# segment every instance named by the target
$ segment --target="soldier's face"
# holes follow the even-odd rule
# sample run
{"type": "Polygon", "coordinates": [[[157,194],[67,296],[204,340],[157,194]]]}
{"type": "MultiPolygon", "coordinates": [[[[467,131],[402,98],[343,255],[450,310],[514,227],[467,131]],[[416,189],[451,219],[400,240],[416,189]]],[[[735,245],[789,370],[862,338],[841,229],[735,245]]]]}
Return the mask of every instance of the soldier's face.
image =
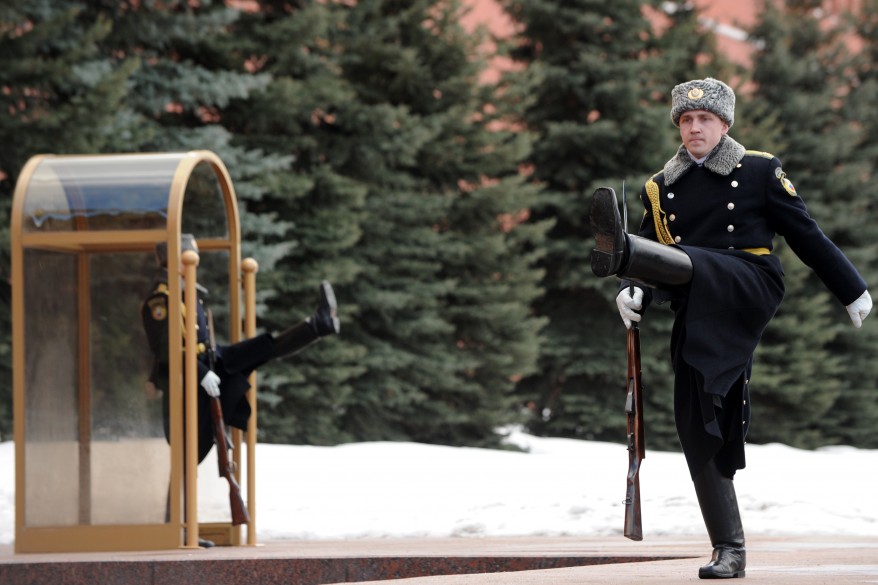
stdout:
{"type": "Polygon", "coordinates": [[[703,110],[691,110],[683,113],[679,120],[680,133],[683,143],[689,152],[696,158],[700,158],[710,153],[729,129],[728,124],[716,115],[711,112],[703,110]]]}

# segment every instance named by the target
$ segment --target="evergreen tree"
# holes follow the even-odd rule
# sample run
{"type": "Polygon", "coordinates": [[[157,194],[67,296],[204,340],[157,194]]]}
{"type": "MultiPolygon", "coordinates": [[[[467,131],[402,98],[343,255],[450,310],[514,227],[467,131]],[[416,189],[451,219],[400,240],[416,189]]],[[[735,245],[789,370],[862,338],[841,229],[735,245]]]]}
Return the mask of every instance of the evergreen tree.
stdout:
{"type": "MultiPolygon", "coordinates": [[[[252,70],[246,56],[228,48],[239,40],[234,28],[242,12],[219,0],[209,0],[195,3],[175,0],[170,2],[147,1],[133,4],[104,1],[88,3],[79,16],[80,22],[105,21],[111,23],[110,33],[100,43],[100,50],[111,63],[124,59],[136,60],[138,65],[131,76],[123,107],[118,110],[113,137],[100,152],[173,152],[204,149],[213,151],[223,160],[232,178],[239,203],[245,255],[257,255],[262,270],[268,270],[287,247],[270,241],[284,230],[284,223],[267,216],[259,217],[247,213],[247,201],[258,200],[274,183],[276,174],[287,167],[288,158],[256,150],[250,150],[235,143],[224,118],[226,109],[265,87],[271,78],[267,73],[252,70]]],[[[198,224],[190,217],[185,229],[193,229],[198,224]]]]}
{"type": "Polygon", "coordinates": [[[110,147],[119,152],[131,150],[161,152],[193,148],[216,148],[220,156],[229,137],[220,124],[220,112],[231,100],[243,98],[267,83],[267,77],[234,70],[216,47],[230,34],[229,29],[240,13],[218,1],[191,3],[177,0],[169,2],[148,1],[134,4],[103,1],[89,3],[80,20],[106,19],[112,23],[111,33],[102,42],[102,51],[109,57],[136,57],[140,65],[132,77],[130,90],[126,97],[127,126],[110,147]]]}
{"type": "MultiPolygon", "coordinates": [[[[859,11],[851,15],[848,31],[854,33],[861,46],[855,57],[854,75],[848,76],[850,93],[845,97],[841,112],[847,122],[859,131],[847,169],[848,190],[845,201],[845,208],[836,212],[844,215],[844,235],[847,245],[846,252],[861,272],[874,293],[874,283],[878,282],[878,236],[874,219],[878,210],[878,202],[872,194],[872,189],[877,179],[874,162],[878,153],[878,113],[874,108],[878,94],[878,1],[868,0],[861,4],[859,11]]],[[[834,349],[845,357],[846,364],[841,381],[843,390],[826,418],[826,423],[840,442],[865,448],[878,448],[878,438],[874,431],[878,426],[878,403],[875,399],[875,388],[878,383],[878,364],[872,357],[872,350],[878,342],[878,333],[873,323],[868,323],[860,330],[845,329],[834,349]]]]}
{"type": "Polygon", "coordinates": [[[669,96],[671,88],[675,85],[692,79],[710,77],[732,81],[740,74],[737,67],[718,51],[716,34],[702,24],[700,11],[695,4],[686,0],[673,2],[663,2],[659,11],[652,10],[653,18],[653,25],[657,30],[657,36],[654,41],[656,50],[660,52],[662,60],[660,76],[670,87],[662,93],[662,98],[669,96]]]}
{"type": "MultiPolygon", "coordinates": [[[[597,186],[613,186],[619,196],[623,180],[628,190],[629,229],[636,232],[643,208],[636,199],[642,185],[673,154],[677,142],[668,115],[669,90],[683,79],[668,78],[666,72],[690,71],[701,42],[680,50],[664,44],[643,12],[644,5],[657,12],[660,3],[538,0],[509,0],[501,3],[521,29],[510,43],[509,55],[522,69],[507,76],[504,87],[505,106],[511,117],[538,135],[531,158],[532,180],[546,187],[532,213],[536,219],[553,221],[543,262],[545,293],[535,305],[538,314],[550,319],[538,374],[522,380],[517,391],[534,413],[528,425],[532,432],[585,438],[622,440],[624,436],[625,334],[614,303],[619,281],[593,277],[589,266],[593,242],[588,219],[591,195],[597,186]]],[[[643,365],[652,446],[667,448],[676,445],[671,406],[672,383],[667,344],[672,319],[656,306],[643,324],[643,365]]],[[[680,10],[672,18],[693,28],[694,15],[680,10]]]]}
{"type": "MultiPolygon", "coordinates": [[[[3,139],[1,167],[6,178],[1,186],[8,194],[23,162],[35,153],[102,153],[209,149],[218,153],[230,169],[240,199],[258,198],[271,183],[271,173],[287,163],[285,159],[243,149],[231,144],[231,135],[222,125],[222,109],[267,84],[268,76],[253,74],[219,50],[239,13],[220,2],[71,3],[59,0],[18,7],[4,3],[1,8],[3,38],[2,99],[10,115],[0,121],[3,139]]],[[[284,223],[261,218],[253,219],[245,213],[242,222],[245,233],[277,233],[284,223]]],[[[263,269],[280,253],[265,244],[259,251],[268,256],[263,269]]],[[[4,337],[0,342],[0,359],[4,359],[10,349],[4,337]]],[[[9,302],[5,288],[0,302],[9,302]]]]}
{"type": "MultiPolygon", "coordinates": [[[[855,224],[861,222],[849,210],[856,207],[863,186],[849,164],[857,138],[856,130],[844,120],[838,99],[848,92],[844,76],[849,64],[843,47],[838,41],[837,30],[826,27],[819,18],[819,2],[788,0],[782,8],[768,2],[751,34],[760,47],[754,56],[752,116],[745,124],[777,128],[786,139],[773,145],[744,144],[761,151],[773,148],[811,213],[831,238],[847,252],[854,243],[855,224]]],[[[842,439],[831,423],[833,409],[844,392],[843,380],[854,356],[845,347],[843,330],[850,327],[848,316],[814,274],[793,255],[780,237],[774,253],[779,254],[785,265],[787,292],[783,306],[765,333],[756,357],[751,390],[756,416],[771,423],[754,424],[749,439],[755,442],[778,441],[802,447],[812,447],[842,439]]]]}
{"type": "Polygon", "coordinates": [[[499,221],[527,209],[534,188],[522,185],[516,166],[527,146],[523,138],[486,130],[491,116],[480,111],[486,99],[476,84],[478,68],[469,58],[475,43],[457,25],[457,3],[366,1],[353,6],[310,4],[288,13],[282,3],[262,2],[262,10],[241,22],[253,31],[250,53],[265,56],[264,68],[275,78],[263,97],[250,101],[237,117],[236,133],[248,144],[289,154],[294,161],[283,187],[264,197],[260,207],[294,223],[286,236],[304,243],[277,265],[271,287],[284,293],[269,301],[266,320],[279,321],[290,295],[302,295],[302,274],[319,274],[323,261],[336,279],[344,329],[339,340],[311,351],[272,379],[269,436],[274,440],[325,444],[348,440],[413,440],[454,444],[497,444],[494,428],[513,418],[512,379],[532,369],[539,321],[527,315],[538,276],[530,265],[542,227],[499,221]],[[293,37],[299,44],[278,42],[293,37]]]}
{"type": "Polygon", "coordinates": [[[265,290],[259,325],[266,330],[278,330],[299,321],[316,303],[316,283],[325,278],[332,282],[339,304],[342,336],[320,343],[293,357],[260,369],[259,387],[261,440],[329,445],[356,438],[340,421],[354,395],[350,380],[364,371],[359,362],[367,350],[351,339],[351,329],[358,310],[358,301],[347,289],[360,270],[350,253],[360,238],[366,186],[342,173],[346,161],[357,153],[358,124],[369,119],[360,117],[355,94],[341,77],[336,55],[338,31],[344,27],[344,13],[322,3],[309,3],[299,8],[287,2],[263,1],[257,10],[242,15],[226,50],[254,69],[273,78],[265,90],[233,103],[225,112],[225,119],[235,133],[236,144],[286,159],[285,169],[272,174],[259,197],[246,201],[249,216],[280,227],[262,241],[283,251],[275,258],[272,270],[259,273],[259,290],[265,290]]]}
{"type": "Polygon", "coordinates": [[[4,114],[0,117],[0,435],[11,437],[12,418],[11,399],[11,305],[9,212],[14,188],[22,167],[31,156],[41,153],[68,153],[101,151],[113,139],[117,112],[126,93],[126,82],[137,64],[131,59],[113,64],[100,53],[99,45],[111,31],[111,23],[105,18],[80,23],[81,7],[60,0],[35,3],[0,2],[0,54],[3,64],[0,68],[0,105],[4,114]]]}
{"type": "Polygon", "coordinates": [[[382,122],[367,148],[383,153],[383,162],[359,167],[351,173],[370,184],[359,259],[365,270],[354,291],[363,309],[356,328],[370,348],[367,371],[356,383],[361,400],[345,421],[369,438],[403,438],[448,444],[497,445],[496,428],[515,419],[514,378],[533,372],[537,353],[537,332],[542,322],[528,314],[541,275],[532,267],[545,224],[520,220],[534,201],[535,190],[522,182],[517,169],[528,148],[526,137],[488,128],[492,121],[489,94],[477,84],[483,64],[472,61],[480,37],[466,34],[459,24],[460,3],[363,1],[350,11],[343,69],[371,118],[382,122]]]}

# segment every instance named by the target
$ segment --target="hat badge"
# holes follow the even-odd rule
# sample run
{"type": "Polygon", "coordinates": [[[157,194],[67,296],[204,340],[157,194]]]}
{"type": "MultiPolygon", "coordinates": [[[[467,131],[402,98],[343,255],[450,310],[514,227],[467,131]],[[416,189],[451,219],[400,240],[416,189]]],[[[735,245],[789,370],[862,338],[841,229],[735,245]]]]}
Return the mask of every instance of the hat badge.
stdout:
{"type": "Polygon", "coordinates": [[[704,95],[704,91],[700,88],[691,88],[687,94],[689,99],[693,100],[697,100],[701,99],[704,95]]]}

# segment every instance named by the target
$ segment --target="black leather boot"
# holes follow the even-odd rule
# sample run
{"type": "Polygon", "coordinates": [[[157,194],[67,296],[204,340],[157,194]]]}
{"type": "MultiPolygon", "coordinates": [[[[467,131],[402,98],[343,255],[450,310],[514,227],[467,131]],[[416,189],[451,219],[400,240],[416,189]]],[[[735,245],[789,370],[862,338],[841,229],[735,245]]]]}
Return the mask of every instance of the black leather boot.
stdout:
{"type": "Polygon", "coordinates": [[[340,333],[340,322],[337,316],[337,304],[334,292],[329,282],[322,281],[320,287],[320,300],[318,308],[314,315],[283,331],[273,337],[273,359],[293,354],[305,348],[324,336],[340,333]]]}
{"type": "Polygon", "coordinates": [[[645,286],[658,288],[684,285],[692,279],[692,267],[691,260],[687,254],[678,248],[661,244],[652,240],[631,234],[626,234],[622,225],[615,193],[611,188],[599,188],[594,192],[590,218],[591,225],[596,241],[596,246],[591,255],[591,264],[593,273],[600,277],[615,275],[645,286]]]}
{"type": "Polygon", "coordinates": [[[706,579],[737,578],[745,578],[746,556],[744,534],[735,491],[733,480],[722,475],[716,465],[715,461],[711,460],[694,480],[695,489],[699,504],[713,548],[711,561],[699,569],[699,578],[706,579]]]}
{"type": "Polygon", "coordinates": [[[596,240],[596,247],[591,254],[591,265],[593,273],[597,276],[604,277],[618,274],[625,262],[627,254],[626,235],[622,225],[616,196],[614,190],[610,188],[600,187],[594,191],[590,217],[590,221],[593,233],[596,240]]]}

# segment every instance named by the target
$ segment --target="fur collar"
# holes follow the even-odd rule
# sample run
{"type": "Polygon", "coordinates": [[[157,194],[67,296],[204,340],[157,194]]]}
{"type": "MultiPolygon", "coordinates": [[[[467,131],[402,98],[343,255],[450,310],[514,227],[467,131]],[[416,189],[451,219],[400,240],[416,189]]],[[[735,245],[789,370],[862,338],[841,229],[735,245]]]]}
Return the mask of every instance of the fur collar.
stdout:
{"type": "MultiPolygon", "coordinates": [[[[712,172],[725,176],[729,175],[744,156],[746,149],[728,135],[724,135],[705,161],[704,166],[712,172]]],[[[695,163],[689,155],[684,145],[681,145],[676,155],[666,163],[663,171],[664,175],[664,183],[667,187],[680,179],[695,163]]]]}

